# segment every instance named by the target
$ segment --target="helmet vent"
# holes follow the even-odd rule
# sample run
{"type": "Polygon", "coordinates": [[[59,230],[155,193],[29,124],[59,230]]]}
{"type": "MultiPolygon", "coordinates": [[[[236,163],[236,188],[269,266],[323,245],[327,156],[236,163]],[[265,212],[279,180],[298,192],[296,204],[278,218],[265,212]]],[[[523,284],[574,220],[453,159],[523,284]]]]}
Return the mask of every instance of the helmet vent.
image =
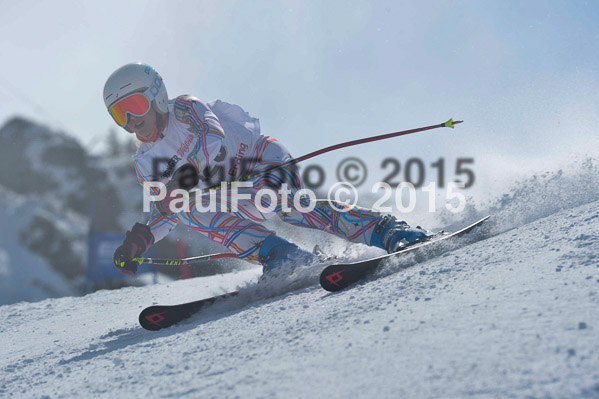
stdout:
{"type": "Polygon", "coordinates": [[[121,89],[118,90],[121,90],[126,87],[132,84],[130,83],[127,84],[119,88],[121,89]]]}

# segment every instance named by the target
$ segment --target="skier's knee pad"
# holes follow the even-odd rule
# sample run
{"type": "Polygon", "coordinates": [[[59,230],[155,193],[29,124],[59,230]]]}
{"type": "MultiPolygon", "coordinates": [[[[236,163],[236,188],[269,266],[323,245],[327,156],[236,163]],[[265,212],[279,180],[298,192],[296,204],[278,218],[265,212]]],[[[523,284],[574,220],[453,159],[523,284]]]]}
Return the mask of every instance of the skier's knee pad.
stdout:
{"type": "Polygon", "coordinates": [[[290,273],[296,266],[303,265],[308,265],[314,263],[318,259],[315,255],[280,237],[275,234],[271,234],[262,242],[259,254],[259,260],[263,267],[263,273],[268,273],[276,269],[288,268],[290,273]]]}

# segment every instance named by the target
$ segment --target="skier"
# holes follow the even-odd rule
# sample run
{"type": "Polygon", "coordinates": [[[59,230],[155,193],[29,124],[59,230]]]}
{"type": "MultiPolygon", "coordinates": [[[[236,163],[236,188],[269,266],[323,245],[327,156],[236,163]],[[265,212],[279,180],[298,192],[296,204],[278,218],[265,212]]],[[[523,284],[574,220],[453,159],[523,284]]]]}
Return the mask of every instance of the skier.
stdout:
{"type": "MultiPolygon", "coordinates": [[[[237,106],[218,101],[206,104],[194,97],[185,94],[169,101],[162,77],[151,67],[141,63],[131,63],[119,68],[110,75],[104,87],[103,96],[108,112],[119,126],[134,134],[141,143],[133,158],[139,182],[163,182],[169,190],[182,187],[178,172],[193,167],[197,179],[191,184],[196,188],[203,189],[215,186],[213,178],[217,176],[227,181],[240,180],[293,159],[286,148],[273,138],[260,134],[259,122],[237,106]]],[[[114,264],[119,271],[130,276],[136,273],[139,264],[132,259],[142,255],[156,242],[162,239],[179,223],[226,247],[240,258],[261,265],[265,274],[316,262],[317,256],[280,237],[274,232],[261,225],[271,215],[262,212],[249,200],[241,200],[237,212],[209,211],[199,210],[194,202],[206,201],[203,196],[191,199],[189,211],[170,212],[171,197],[168,193],[165,199],[152,203],[151,216],[146,224],[137,223],[127,232],[124,242],[114,253],[114,264]]],[[[427,240],[432,234],[423,229],[410,227],[407,223],[371,210],[357,207],[343,213],[345,204],[318,200],[313,211],[305,213],[294,207],[294,194],[304,186],[295,164],[280,168],[279,173],[267,174],[253,180],[248,192],[253,195],[262,188],[289,186],[288,210],[276,205],[274,213],[284,221],[293,225],[326,231],[351,241],[381,248],[390,253],[410,244],[427,240]]],[[[218,190],[217,204],[226,192],[218,190]]],[[[301,202],[305,209],[307,199],[303,197],[301,202]]]]}

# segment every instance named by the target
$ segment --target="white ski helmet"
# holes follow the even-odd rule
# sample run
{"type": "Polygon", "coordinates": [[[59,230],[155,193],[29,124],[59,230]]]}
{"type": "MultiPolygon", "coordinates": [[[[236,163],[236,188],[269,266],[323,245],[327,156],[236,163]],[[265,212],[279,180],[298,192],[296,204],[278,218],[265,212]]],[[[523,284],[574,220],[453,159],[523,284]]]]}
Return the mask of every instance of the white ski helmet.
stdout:
{"type": "MultiPolygon", "coordinates": [[[[158,72],[148,65],[140,63],[130,63],[119,68],[112,73],[107,80],[104,87],[103,96],[105,104],[109,113],[112,105],[128,95],[136,92],[145,94],[151,102],[154,110],[160,114],[164,114],[168,113],[168,97],[166,89],[161,77],[158,72]]],[[[132,132],[125,126],[123,126],[126,130],[132,132]]]]}

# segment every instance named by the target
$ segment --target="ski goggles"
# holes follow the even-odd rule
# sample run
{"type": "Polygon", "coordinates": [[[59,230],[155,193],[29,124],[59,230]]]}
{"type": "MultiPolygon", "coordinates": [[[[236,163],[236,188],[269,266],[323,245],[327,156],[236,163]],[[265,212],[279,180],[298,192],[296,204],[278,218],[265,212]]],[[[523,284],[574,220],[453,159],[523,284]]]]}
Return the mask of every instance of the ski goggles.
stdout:
{"type": "Polygon", "coordinates": [[[109,108],[109,113],[118,125],[122,127],[126,126],[128,119],[128,114],[139,116],[143,116],[149,112],[151,104],[151,100],[143,93],[133,93],[123,98],[109,108]]]}

